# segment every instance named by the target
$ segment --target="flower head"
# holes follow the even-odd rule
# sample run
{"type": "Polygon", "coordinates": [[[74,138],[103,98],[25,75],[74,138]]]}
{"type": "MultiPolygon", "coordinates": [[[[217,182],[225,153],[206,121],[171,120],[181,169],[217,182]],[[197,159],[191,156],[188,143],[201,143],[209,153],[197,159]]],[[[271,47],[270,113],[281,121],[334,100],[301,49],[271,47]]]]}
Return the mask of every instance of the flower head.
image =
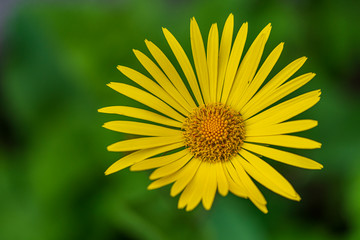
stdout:
{"type": "Polygon", "coordinates": [[[144,40],[155,62],[138,50],[134,50],[135,55],[151,76],[151,79],[132,69],[122,66],[117,66],[120,71],[140,87],[136,87],[122,83],[111,83],[107,85],[122,94],[149,107],[152,111],[126,106],[116,106],[101,108],[98,112],[117,114],[135,118],[131,121],[112,121],[104,124],[105,128],[115,131],[143,136],[138,138],[120,141],[109,146],[107,150],[117,152],[133,151],[110,166],[104,174],[110,174],[128,167],[133,171],[155,169],[149,179],[154,180],[147,188],[154,189],[173,183],[170,195],[175,196],[181,193],[177,207],[192,211],[201,201],[206,209],[210,209],[217,191],[225,197],[229,191],[238,196],[249,199],[263,212],[267,212],[265,198],[254,183],[253,179],[276,193],[293,200],[300,200],[299,196],[288,181],[265,161],[262,157],[298,167],[310,169],[321,169],[322,165],[308,158],[275,148],[272,146],[306,149],[320,148],[321,144],[315,141],[289,134],[310,129],[318,125],[316,120],[288,120],[316,104],[320,98],[320,90],[316,90],[273,105],[311,80],[316,74],[308,73],[287,81],[306,61],[305,56],[293,61],[271,79],[265,83],[267,77],[277,61],[283,49],[283,43],[279,44],[259,66],[263,51],[271,30],[270,24],[263,29],[242,58],[249,24],[243,23],[233,42],[234,17],[231,13],[226,22],[220,41],[217,25],[212,24],[208,37],[206,49],[197,23],[193,17],[190,26],[191,46],[195,71],[185,52],[176,39],[167,29],[163,28],[164,35],[181,68],[186,79],[181,78],[174,66],[160,49],[152,42],[144,40]]]}

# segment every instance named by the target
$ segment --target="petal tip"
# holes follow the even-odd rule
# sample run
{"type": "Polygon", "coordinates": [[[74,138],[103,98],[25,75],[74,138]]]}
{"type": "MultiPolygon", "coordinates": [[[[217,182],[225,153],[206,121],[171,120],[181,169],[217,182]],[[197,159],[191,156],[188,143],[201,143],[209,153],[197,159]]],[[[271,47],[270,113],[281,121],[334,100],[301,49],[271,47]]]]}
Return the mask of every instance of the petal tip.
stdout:
{"type": "Polygon", "coordinates": [[[193,208],[194,210],[196,206],[189,207],[189,205],[187,205],[186,208],[186,212],[189,212],[193,210],[193,208]]]}
{"type": "Polygon", "coordinates": [[[150,45],[154,44],[149,40],[146,39],[144,40],[146,45],[149,47],[149,45],[150,45]]]}
{"type": "Polygon", "coordinates": [[[269,23],[265,26],[264,30],[266,31],[270,31],[272,27],[271,23],[269,23]]]}
{"type": "Polygon", "coordinates": [[[301,199],[300,195],[296,192],[292,193],[294,194],[289,195],[289,197],[288,198],[294,201],[295,201],[299,202],[301,199]]]}
{"type": "Polygon", "coordinates": [[[315,170],[319,170],[323,169],[323,165],[317,162],[314,162],[317,164],[312,167],[308,169],[315,170]]]}
{"type": "Polygon", "coordinates": [[[106,176],[111,174],[115,172],[115,171],[112,170],[110,166],[104,173],[106,176]]]}
{"type": "Polygon", "coordinates": [[[136,49],[132,49],[133,53],[136,55],[140,53],[140,51],[136,49]]]}
{"type": "Polygon", "coordinates": [[[108,121],[110,122],[106,122],[101,126],[108,129],[111,129],[111,124],[115,121],[108,121]],[[110,125],[110,126],[109,127],[109,125],[110,125]]]}
{"type": "Polygon", "coordinates": [[[177,208],[179,209],[183,209],[186,205],[184,204],[180,204],[180,202],[179,200],[177,208]]]}
{"type": "Polygon", "coordinates": [[[133,164],[129,169],[131,171],[137,171],[136,168],[135,169],[133,164]]]}
{"type": "Polygon", "coordinates": [[[177,195],[176,192],[171,189],[170,194],[171,197],[175,197],[177,195]]]}
{"type": "Polygon", "coordinates": [[[217,23],[213,23],[211,26],[211,27],[210,31],[214,31],[212,30],[217,29],[217,23]]]}
{"type": "Polygon", "coordinates": [[[171,188],[170,191],[170,196],[174,197],[180,193],[182,191],[180,190],[179,192],[179,189],[174,187],[176,184],[177,183],[174,183],[171,188]]]}
{"type": "Polygon", "coordinates": [[[219,194],[224,197],[227,196],[228,192],[229,191],[224,192],[226,191],[222,191],[220,192],[219,190],[219,194]]]}
{"type": "Polygon", "coordinates": [[[264,204],[263,208],[260,209],[260,211],[261,211],[265,214],[269,213],[268,212],[268,210],[266,206],[264,204]]]}
{"type": "Polygon", "coordinates": [[[234,20],[234,14],[232,13],[230,13],[229,16],[228,16],[226,21],[230,21],[233,22],[234,20]]]}
{"type": "Polygon", "coordinates": [[[156,172],[154,171],[149,177],[150,180],[156,180],[157,178],[156,174],[153,174],[156,172]]]}
{"type": "Polygon", "coordinates": [[[207,206],[203,205],[205,210],[209,211],[210,209],[211,211],[211,206],[207,206]]]}

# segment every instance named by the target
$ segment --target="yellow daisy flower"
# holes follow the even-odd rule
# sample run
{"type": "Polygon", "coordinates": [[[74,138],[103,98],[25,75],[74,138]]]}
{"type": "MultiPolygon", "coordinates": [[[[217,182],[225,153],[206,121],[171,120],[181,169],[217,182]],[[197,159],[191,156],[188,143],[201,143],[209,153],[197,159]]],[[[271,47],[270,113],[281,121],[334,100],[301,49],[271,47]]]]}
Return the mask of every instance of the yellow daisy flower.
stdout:
{"type": "Polygon", "coordinates": [[[244,22],[233,41],[234,16],[230,14],[225,24],[220,41],[217,24],[212,24],[208,37],[206,49],[196,20],[192,17],[190,27],[191,46],[195,71],[182,47],[176,39],[167,29],[163,28],[164,35],[186,78],[186,83],[181,77],[174,66],[160,49],[152,42],[144,40],[155,62],[138,50],[134,50],[136,57],[152,77],[152,79],[128,67],[118,66],[118,70],[142,88],[135,87],[127,84],[111,82],[108,86],[124,95],[150,107],[153,111],[126,106],[112,106],[99,109],[99,112],[117,114],[147,121],[113,121],[105,123],[103,127],[118,132],[146,136],[139,138],[121,141],[108,146],[108,150],[114,152],[134,151],[115,162],[106,170],[105,175],[113,173],[128,167],[134,171],[156,169],[150,176],[152,182],[147,189],[154,189],[173,183],[170,196],[175,196],[181,193],[178,204],[178,208],[194,209],[201,201],[205,209],[210,209],[217,191],[224,197],[229,191],[238,196],[250,199],[262,212],[267,213],[266,200],[253,181],[252,178],[276,193],[293,200],[300,201],[299,196],[288,181],[265,161],[261,159],[262,156],[283,163],[307,169],[321,169],[322,165],[310,159],[285,151],[270,147],[268,145],[302,149],[311,149],[320,148],[321,144],[312,140],[288,134],[303,131],[317,126],[317,120],[288,120],[315,105],[320,100],[320,90],[311,91],[276,105],[272,105],[308,82],[314,77],[315,73],[307,73],[287,81],[306,61],[306,56],[292,62],[262,86],[283,50],[283,43],[279,44],[269,55],[258,69],[263,51],[271,30],[270,23],[261,31],[241,60],[249,25],[244,22]]]}

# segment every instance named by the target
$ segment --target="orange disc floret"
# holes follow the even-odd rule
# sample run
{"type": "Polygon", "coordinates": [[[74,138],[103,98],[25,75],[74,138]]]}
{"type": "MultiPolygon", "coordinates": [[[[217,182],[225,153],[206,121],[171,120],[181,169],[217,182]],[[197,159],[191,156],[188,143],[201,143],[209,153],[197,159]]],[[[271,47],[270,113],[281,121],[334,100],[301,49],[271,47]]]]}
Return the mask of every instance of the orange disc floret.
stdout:
{"type": "Polygon", "coordinates": [[[204,161],[214,162],[219,161],[227,161],[232,156],[238,153],[245,139],[245,131],[244,122],[240,113],[221,103],[210,104],[205,105],[194,110],[185,121],[183,125],[183,132],[185,139],[185,145],[194,155],[196,157],[204,161]]]}

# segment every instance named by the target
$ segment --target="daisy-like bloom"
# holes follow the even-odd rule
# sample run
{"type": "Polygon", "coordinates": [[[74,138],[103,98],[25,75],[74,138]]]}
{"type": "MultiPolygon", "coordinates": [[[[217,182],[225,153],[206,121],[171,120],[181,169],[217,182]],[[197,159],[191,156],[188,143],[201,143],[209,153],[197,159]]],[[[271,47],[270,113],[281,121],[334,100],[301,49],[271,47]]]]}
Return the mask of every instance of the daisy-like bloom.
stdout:
{"type": "Polygon", "coordinates": [[[283,49],[283,43],[279,44],[259,66],[263,51],[271,30],[270,23],[262,30],[242,58],[249,25],[244,22],[233,40],[234,16],[230,14],[225,25],[220,39],[217,24],[212,25],[207,40],[206,49],[197,23],[193,17],[190,24],[191,47],[195,71],[183,49],[176,39],[167,29],[163,28],[164,35],[185,77],[181,77],[175,67],[158,47],[152,42],[145,40],[146,45],[154,60],[137,50],[133,50],[136,57],[151,76],[151,78],[125,66],[118,66],[118,70],[138,85],[137,87],[122,83],[113,82],[107,85],[122,94],[149,107],[152,111],[128,106],[112,106],[99,109],[99,112],[124,115],[135,119],[131,121],[113,121],[103,124],[105,128],[118,132],[143,136],[138,138],[118,142],[108,146],[108,150],[114,152],[133,152],[123,157],[108,168],[104,174],[108,175],[128,167],[134,171],[155,169],[150,176],[152,182],[147,189],[155,189],[172,183],[170,195],[175,196],[181,193],[178,204],[178,208],[194,209],[201,201],[205,209],[210,209],[217,191],[224,197],[229,191],[238,196],[250,199],[262,212],[267,213],[266,200],[253,181],[253,179],[276,193],[289,199],[299,201],[300,197],[288,181],[267,163],[273,160],[298,167],[309,169],[321,169],[322,165],[308,158],[272,147],[279,146],[288,148],[309,149],[321,148],[321,144],[316,141],[288,134],[307,130],[318,125],[316,120],[289,120],[314,105],[320,100],[320,90],[312,91],[274,105],[278,101],[310,81],[316,74],[308,73],[288,80],[306,62],[306,57],[302,57],[290,63],[265,84],[265,80],[277,61],[283,49]],[[265,157],[271,160],[264,161],[261,157],[265,157]]]}

